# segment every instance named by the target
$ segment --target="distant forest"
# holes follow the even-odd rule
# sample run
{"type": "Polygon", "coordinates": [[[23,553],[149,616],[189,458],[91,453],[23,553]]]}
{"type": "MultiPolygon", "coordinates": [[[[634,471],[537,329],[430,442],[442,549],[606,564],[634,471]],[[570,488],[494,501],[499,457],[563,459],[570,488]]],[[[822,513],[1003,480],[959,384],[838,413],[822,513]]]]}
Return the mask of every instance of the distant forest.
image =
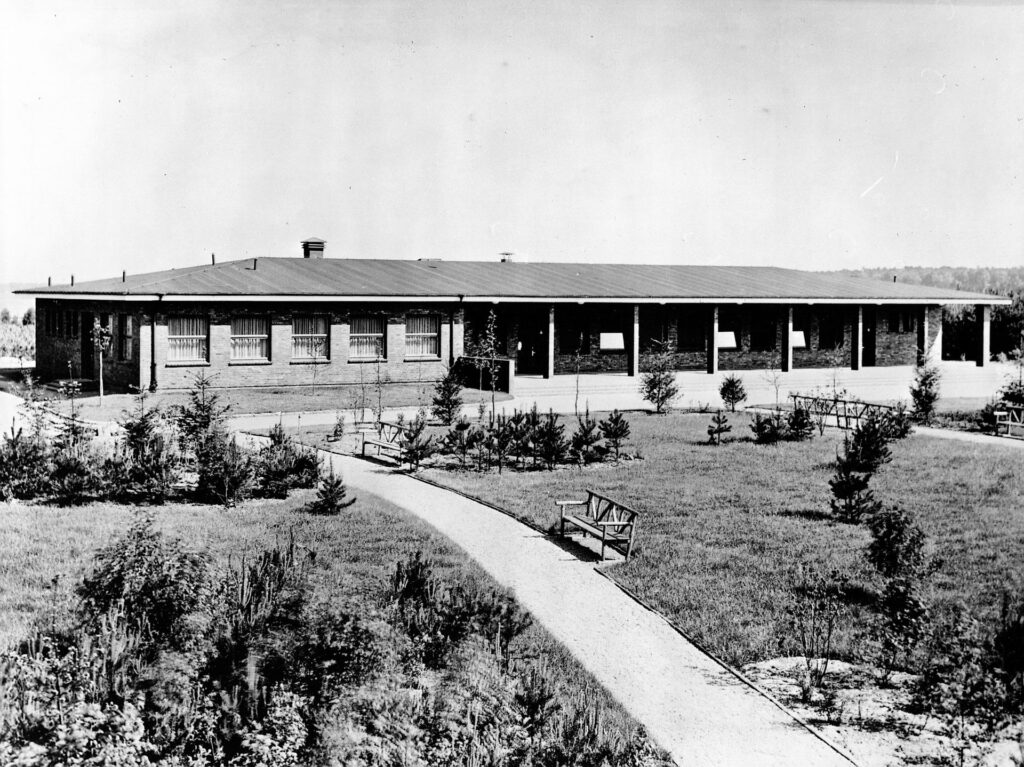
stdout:
{"type": "MultiPolygon", "coordinates": [[[[907,267],[896,269],[877,269],[839,270],[836,274],[886,280],[930,286],[1001,295],[1014,299],[1012,305],[992,307],[991,350],[994,355],[1011,355],[1015,349],[1024,349],[1024,267],[997,268],[981,267],[974,268],[958,267],[907,267]]],[[[974,355],[975,331],[973,306],[947,306],[944,310],[944,326],[942,355],[944,359],[972,359],[974,355]]]]}

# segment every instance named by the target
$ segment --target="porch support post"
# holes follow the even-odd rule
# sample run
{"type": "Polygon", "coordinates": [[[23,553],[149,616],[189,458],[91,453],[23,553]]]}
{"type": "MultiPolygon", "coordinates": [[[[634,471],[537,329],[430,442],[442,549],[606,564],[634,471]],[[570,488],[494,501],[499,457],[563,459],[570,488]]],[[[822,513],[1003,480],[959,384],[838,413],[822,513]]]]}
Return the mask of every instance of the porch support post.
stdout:
{"type": "Polygon", "coordinates": [[[156,348],[157,350],[156,335],[157,316],[155,311],[150,318],[150,372],[149,391],[153,392],[157,391],[158,386],[157,375],[156,348]]]}
{"type": "Polygon", "coordinates": [[[707,354],[707,373],[713,375],[718,373],[718,333],[719,307],[714,304],[711,309],[710,321],[708,327],[707,354]]]}
{"type": "Polygon", "coordinates": [[[639,320],[640,308],[637,304],[633,305],[632,328],[632,340],[630,346],[628,358],[628,375],[634,377],[639,376],[640,341],[639,320]]]}
{"type": "Polygon", "coordinates": [[[549,306],[548,330],[547,335],[547,355],[546,368],[544,378],[549,379],[554,376],[555,366],[554,362],[555,358],[555,304],[549,306]]]}
{"type": "Polygon", "coordinates": [[[928,324],[929,314],[927,306],[922,306],[918,324],[917,353],[917,364],[923,364],[927,362],[928,354],[928,350],[929,328],[928,324]]]}
{"type": "Polygon", "coordinates": [[[976,363],[978,367],[984,367],[988,364],[990,353],[990,341],[991,309],[991,305],[976,305],[975,310],[975,315],[978,326],[978,344],[979,344],[976,363]]]}
{"type": "Polygon", "coordinates": [[[792,368],[793,344],[793,306],[786,306],[783,311],[782,326],[781,363],[780,367],[782,372],[790,372],[792,368]]]}
{"type": "Polygon", "coordinates": [[[455,363],[455,332],[454,328],[455,324],[454,319],[455,309],[450,309],[448,321],[449,329],[449,366],[453,367],[455,363]]]}
{"type": "Polygon", "coordinates": [[[851,337],[851,370],[860,370],[862,365],[863,345],[864,340],[863,325],[863,306],[857,305],[855,314],[853,318],[851,337]]]}

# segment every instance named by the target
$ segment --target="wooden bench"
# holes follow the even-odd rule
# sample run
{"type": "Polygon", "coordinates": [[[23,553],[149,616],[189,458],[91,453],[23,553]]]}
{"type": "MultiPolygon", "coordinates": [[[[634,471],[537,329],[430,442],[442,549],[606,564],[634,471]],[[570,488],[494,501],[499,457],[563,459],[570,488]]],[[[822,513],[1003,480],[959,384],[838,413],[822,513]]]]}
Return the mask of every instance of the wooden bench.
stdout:
{"type": "Polygon", "coordinates": [[[401,424],[384,421],[379,421],[374,428],[375,437],[369,438],[364,434],[361,448],[362,456],[366,456],[367,446],[372,446],[376,448],[376,453],[378,457],[384,452],[394,453],[400,463],[404,453],[404,448],[401,442],[405,429],[401,424]]]}
{"type": "Polygon", "coordinates": [[[1024,407],[1020,406],[1002,404],[994,413],[996,421],[996,434],[1014,438],[1024,438],[1024,407]],[[1015,428],[1019,433],[1014,433],[1015,428]]]}
{"type": "Polygon", "coordinates": [[[631,553],[636,521],[638,513],[622,504],[588,489],[588,496],[586,500],[560,500],[555,502],[560,508],[561,536],[566,536],[566,524],[576,527],[593,536],[601,541],[601,560],[605,559],[605,547],[610,547],[622,553],[627,562],[631,553]],[[567,507],[582,507],[582,511],[575,513],[567,513],[567,507]]]}

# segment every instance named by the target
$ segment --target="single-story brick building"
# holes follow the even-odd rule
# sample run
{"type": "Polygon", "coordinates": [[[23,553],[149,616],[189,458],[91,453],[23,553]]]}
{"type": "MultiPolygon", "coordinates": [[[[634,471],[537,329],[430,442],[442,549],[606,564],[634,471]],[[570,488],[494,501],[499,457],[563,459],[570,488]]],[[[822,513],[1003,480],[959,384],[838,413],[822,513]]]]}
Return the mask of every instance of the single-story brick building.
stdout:
{"type": "Polygon", "coordinates": [[[789,369],[908,365],[939,347],[942,304],[972,304],[978,306],[977,365],[988,361],[990,307],[1009,300],[990,295],[768,267],[529,263],[510,258],[491,262],[325,258],[323,240],[303,241],[302,257],[246,259],[82,283],[41,287],[17,292],[35,295],[37,316],[36,367],[40,379],[95,378],[98,354],[91,330],[96,322],[112,331],[112,345],[104,360],[104,378],[115,387],[188,388],[199,370],[214,376],[217,387],[309,385],[309,365],[316,365],[319,384],[354,384],[382,369],[393,382],[436,380],[485,333],[490,313],[508,375],[554,376],[561,373],[618,371],[637,376],[648,354],[667,349],[679,370],[789,369]]]}

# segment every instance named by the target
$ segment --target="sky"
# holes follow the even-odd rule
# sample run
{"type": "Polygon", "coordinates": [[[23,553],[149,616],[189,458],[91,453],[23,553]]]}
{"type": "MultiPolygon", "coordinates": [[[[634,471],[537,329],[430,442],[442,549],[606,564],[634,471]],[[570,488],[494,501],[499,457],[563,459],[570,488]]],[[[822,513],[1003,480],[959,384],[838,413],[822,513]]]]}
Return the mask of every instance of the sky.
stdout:
{"type": "Polygon", "coordinates": [[[327,239],[327,257],[497,260],[503,251],[536,261],[768,265],[814,269],[950,265],[1024,266],[1024,5],[816,0],[429,1],[183,2],[5,0],[0,6],[0,282],[61,282],[135,273],[251,256],[299,257],[302,238],[327,239]]]}

